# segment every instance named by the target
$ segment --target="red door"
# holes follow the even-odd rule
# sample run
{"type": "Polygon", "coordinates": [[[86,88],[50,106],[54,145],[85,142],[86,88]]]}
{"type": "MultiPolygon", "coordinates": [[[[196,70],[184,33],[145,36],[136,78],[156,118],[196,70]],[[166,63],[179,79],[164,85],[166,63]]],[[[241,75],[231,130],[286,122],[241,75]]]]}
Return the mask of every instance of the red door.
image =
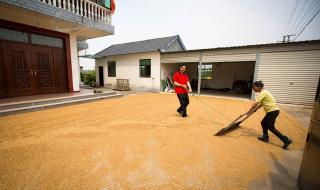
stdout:
{"type": "Polygon", "coordinates": [[[36,87],[36,94],[41,94],[54,93],[56,92],[55,83],[55,72],[53,58],[53,53],[52,48],[48,47],[40,46],[33,46],[33,54],[32,59],[33,61],[34,75],[36,87]]]}
{"type": "Polygon", "coordinates": [[[32,71],[33,66],[31,57],[32,57],[30,49],[33,47],[27,44],[10,42],[6,42],[2,41],[1,46],[3,54],[3,58],[4,68],[6,76],[7,82],[6,87],[7,85],[7,96],[10,97],[21,96],[34,95],[35,93],[36,83],[33,76],[33,69],[32,71]]]}

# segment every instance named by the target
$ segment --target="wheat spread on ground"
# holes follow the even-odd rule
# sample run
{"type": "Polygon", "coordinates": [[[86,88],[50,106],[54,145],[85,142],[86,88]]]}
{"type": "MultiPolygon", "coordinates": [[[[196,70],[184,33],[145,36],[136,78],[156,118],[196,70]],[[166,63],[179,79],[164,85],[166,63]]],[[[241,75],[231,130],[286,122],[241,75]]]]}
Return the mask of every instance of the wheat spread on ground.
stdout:
{"type": "MultiPolygon", "coordinates": [[[[118,99],[107,100],[9,116],[0,117],[0,189],[99,189],[103,190],[110,189],[246,189],[251,182],[268,177],[271,159],[281,159],[283,154],[282,142],[270,133],[270,144],[258,141],[256,137],[261,134],[260,122],[264,115],[264,110],[260,110],[242,124],[240,128],[222,137],[213,136],[216,131],[224,127],[240,114],[248,110],[252,102],[237,100],[230,100],[218,98],[190,96],[190,103],[187,118],[181,118],[176,111],[179,103],[175,95],[171,95],[149,93],[133,95],[118,99]]],[[[276,126],[282,133],[295,140],[288,150],[302,150],[307,132],[293,117],[281,110],[276,126]]]]}

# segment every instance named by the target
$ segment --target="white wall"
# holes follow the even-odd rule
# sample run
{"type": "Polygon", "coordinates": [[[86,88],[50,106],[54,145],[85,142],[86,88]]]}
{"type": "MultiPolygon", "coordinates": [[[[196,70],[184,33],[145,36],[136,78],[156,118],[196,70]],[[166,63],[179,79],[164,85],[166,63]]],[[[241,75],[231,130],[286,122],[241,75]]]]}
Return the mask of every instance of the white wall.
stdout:
{"type": "Polygon", "coordinates": [[[116,79],[129,79],[129,83],[132,90],[147,91],[160,91],[160,52],[150,52],[148,53],[140,53],[124,55],[112,56],[106,58],[100,59],[96,59],[95,64],[96,69],[97,73],[97,82],[99,85],[99,75],[98,71],[99,71],[98,67],[103,65],[104,69],[104,85],[109,87],[116,84],[116,79]],[[139,59],[151,59],[151,78],[141,78],[139,68],[139,59]],[[116,77],[108,77],[108,69],[107,62],[109,61],[116,61],[116,77]]]}
{"type": "MultiPolygon", "coordinates": [[[[232,62],[228,63],[209,63],[213,65],[213,79],[209,80],[202,80],[201,85],[202,88],[210,88],[215,89],[232,88],[233,82],[235,80],[250,80],[251,75],[253,78],[254,72],[255,62],[232,62]]],[[[162,69],[161,74],[161,79],[165,79],[170,73],[177,71],[182,63],[163,63],[161,69],[162,69]]],[[[186,63],[187,68],[186,72],[188,75],[190,80],[197,78],[198,74],[198,63],[186,63]]],[[[208,63],[202,63],[205,64],[210,64],[208,63]]]]}
{"type": "MultiPolygon", "coordinates": [[[[183,64],[179,63],[163,63],[161,67],[161,79],[166,79],[166,77],[170,76],[177,71],[179,71],[179,67],[183,64]]],[[[197,72],[198,64],[199,63],[186,63],[182,65],[186,65],[187,69],[186,68],[186,73],[191,81],[193,77],[197,78],[198,74],[197,72]]]]}
{"type": "Polygon", "coordinates": [[[213,64],[213,79],[209,80],[202,80],[201,85],[202,88],[207,88],[218,89],[229,88],[231,89],[233,85],[233,81],[238,80],[250,80],[250,76],[252,76],[253,78],[254,73],[254,69],[255,63],[253,62],[232,62],[230,63],[217,63],[213,64]]]}
{"type": "Polygon", "coordinates": [[[76,91],[80,91],[80,69],[78,56],[77,45],[77,40],[76,35],[70,34],[70,44],[71,58],[72,72],[73,86],[73,90],[76,91]]]}

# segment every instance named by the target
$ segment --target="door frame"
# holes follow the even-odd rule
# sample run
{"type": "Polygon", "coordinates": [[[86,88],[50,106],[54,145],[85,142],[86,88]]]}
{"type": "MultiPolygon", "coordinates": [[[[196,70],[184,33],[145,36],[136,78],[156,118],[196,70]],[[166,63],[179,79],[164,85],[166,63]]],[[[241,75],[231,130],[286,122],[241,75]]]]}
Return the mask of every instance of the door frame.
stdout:
{"type": "Polygon", "coordinates": [[[49,36],[62,38],[64,43],[65,57],[66,62],[67,66],[68,84],[68,88],[69,92],[74,92],[73,87],[72,70],[71,55],[70,38],[69,34],[49,30],[28,25],[13,22],[0,19],[0,27],[2,27],[15,30],[29,32],[37,34],[41,34],[49,36]]]}
{"type": "Polygon", "coordinates": [[[104,86],[104,67],[102,66],[98,66],[99,81],[99,86],[104,86]]]}

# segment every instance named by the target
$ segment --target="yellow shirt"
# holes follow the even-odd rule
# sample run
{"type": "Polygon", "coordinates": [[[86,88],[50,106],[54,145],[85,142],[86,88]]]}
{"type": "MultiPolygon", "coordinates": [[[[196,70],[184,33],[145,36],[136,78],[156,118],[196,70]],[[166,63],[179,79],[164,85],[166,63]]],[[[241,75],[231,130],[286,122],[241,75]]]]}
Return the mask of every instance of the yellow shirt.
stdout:
{"type": "Polygon", "coordinates": [[[273,112],[271,111],[279,110],[279,108],[274,98],[270,92],[266,90],[262,90],[258,96],[257,95],[256,102],[261,103],[261,104],[263,107],[266,113],[273,112]]]}

